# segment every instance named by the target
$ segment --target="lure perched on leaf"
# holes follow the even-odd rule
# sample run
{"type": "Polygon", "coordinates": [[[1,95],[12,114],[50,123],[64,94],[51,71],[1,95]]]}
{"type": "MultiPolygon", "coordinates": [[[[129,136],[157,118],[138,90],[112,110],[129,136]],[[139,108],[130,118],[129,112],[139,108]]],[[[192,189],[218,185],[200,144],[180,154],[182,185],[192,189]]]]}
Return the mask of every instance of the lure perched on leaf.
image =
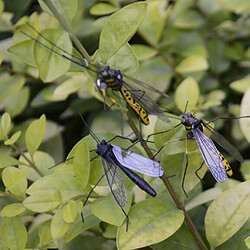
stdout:
{"type": "Polygon", "coordinates": [[[128,230],[128,226],[129,220],[128,216],[123,208],[128,202],[127,197],[127,192],[123,180],[122,176],[119,169],[123,172],[141,189],[149,194],[150,196],[154,197],[158,194],[156,192],[145,180],[131,170],[134,170],[143,174],[154,177],[158,177],[162,176],[164,172],[162,166],[156,161],[150,159],[131,151],[122,148],[114,144],[110,144],[110,142],[117,138],[131,139],[119,136],[116,136],[108,141],[102,140],[101,142],[94,133],[90,129],[82,118],[83,122],[89,129],[91,135],[98,145],[95,151],[101,158],[104,174],[98,181],[88,195],[85,201],[84,206],[94,189],[103,178],[105,176],[112,195],[114,199],[117,204],[121,209],[125,215],[127,220],[127,225],[126,230],[128,230]]]}
{"type": "MultiPolygon", "coordinates": [[[[156,89],[150,85],[129,76],[122,74],[120,70],[111,69],[108,65],[104,65],[100,67],[97,65],[88,63],[83,59],[74,55],[73,55],[62,49],[48,39],[42,34],[37,31],[34,27],[27,23],[38,35],[38,38],[35,38],[25,32],[20,31],[25,35],[43,47],[60,56],[65,59],[69,60],[73,63],[82,67],[88,71],[95,73],[97,78],[95,85],[97,90],[103,95],[104,99],[104,104],[106,108],[105,100],[106,96],[109,97],[107,90],[110,89],[115,96],[123,99],[136,115],[141,122],[146,125],[150,124],[148,116],[150,114],[157,115],[161,119],[166,122],[170,121],[166,114],[160,108],[146,93],[144,89],[151,91],[165,97],[169,97],[166,94],[156,89]],[[121,97],[116,94],[115,92],[119,92],[121,95],[121,97]],[[125,82],[124,78],[128,79],[125,82]],[[129,84],[128,81],[134,85],[129,84]]],[[[112,101],[114,100],[110,98],[112,101]]]]}
{"type": "MultiPolygon", "coordinates": [[[[148,138],[153,135],[157,135],[161,134],[166,133],[180,126],[180,125],[184,125],[187,133],[185,138],[180,139],[180,141],[191,139],[195,139],[204,161],[201,166],[196,172],[197,177],[200,178],[197,173],[205,162],[208,168],[213,176],[217,182],[223,182],[227,180],[228,176],[232,176],[233,172],[231,167],[226,159],[219,151],[216,147],[213,141],[214,141],[223,148],[237,160],[241,162],[243,161],[243,158],[237,148],[236,148],[230,143],[220,134],[216,130],[212,128],[209,124],[217,120],[222,119],[233,119],[250,118],[250,116],[246,116],[230,118],[220,117],[212,121],[207,123],[200,119],[198,119],[190,113],[184,113],[181,118],[181,122],[176,125],[172,128],[168,130],[155,133],[148,136],[148,138]],[[204,132],[205,129],[210,135],[210,139],[204,132]]],[[[182,184],[182,188],[186,196],[187,194],[184,187],[184,183],[188,165],[188,157],[187,146],[186,148],[186,164],[184,172],[182,184]]],[[[158,154],[169,142],[166,142],[159,150],[157,153],[158,154]]]]}

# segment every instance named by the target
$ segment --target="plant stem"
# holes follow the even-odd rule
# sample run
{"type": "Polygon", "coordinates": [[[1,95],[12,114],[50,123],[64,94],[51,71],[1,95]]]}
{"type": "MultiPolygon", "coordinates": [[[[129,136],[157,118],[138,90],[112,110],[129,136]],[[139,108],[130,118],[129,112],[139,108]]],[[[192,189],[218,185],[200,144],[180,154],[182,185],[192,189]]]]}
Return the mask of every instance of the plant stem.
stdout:
{"type": "MultiPolygon", "coordinates": [[[[201,249],[206,250],[208,250],[199,233],[191,219],[188,214],[183,203],[179,201],[179,200],[173,188],[165,174],[164,174],[160,177],[170,194],[174,201],[178,209],[182,210],[184,214],[186,223],[187,223],[190,229],[193,233],[201,249]]],[[[149,157],[151,159],[153,159],[153,155],[154,156],[152,152],[143,139],[139,131],[129,116],[128,117],[127,121],[133,131],[138,139],[141,143],[142,146],[149,157]]]]}
{"type": "Polygon", "coordinates": [[[54,15],[59,22],[63,27],[69,34],[72,40],[83,56],[88,62],[88,63],[92,63],[92,59],[91,58],[74,33],[74,32],[71,26],[62,16],[57,10],[50,0],[43,0],[44,2],[50,10],[54,15]]]}
{"type": "Polygon", "coordinates": [[[43,177],[43,175],[41,171],[37,168],[33,162],[28,159],[28,158],[22,151],[19,147],[13,144],[14,145],[12,145],[15,150],[24,158],[37,173],[42,177],[43,177]]]}

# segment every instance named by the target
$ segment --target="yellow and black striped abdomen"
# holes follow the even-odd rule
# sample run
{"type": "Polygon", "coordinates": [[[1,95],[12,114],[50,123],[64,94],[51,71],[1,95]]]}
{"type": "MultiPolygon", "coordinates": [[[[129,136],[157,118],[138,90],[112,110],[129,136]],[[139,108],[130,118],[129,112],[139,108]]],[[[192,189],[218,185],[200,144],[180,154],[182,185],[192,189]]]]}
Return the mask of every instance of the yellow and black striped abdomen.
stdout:
{"type": "Polygon", "coordinates": [[[121,89],[121,85],[118,84],[114,79],[110,78],[111,79],[105,79],[105,81],[104,81],[107,85],[108,87],[115,91],[119,91],[121,89]]]}
{"type": "Polygon", "coordinates": [[[138,102],[136,102],[132,96],[123,88],[121,88],[120,91],[123,97],[131,108],[141,120],[145,125],[149,125],[149,120],[148,116],[146,112],[141,106],[138,102]]]}
{"type": "Polygon", "coordinates": [[[221,158],[222,162],[223,165],[225,169],[228,176],[232,176],[233,174],[232,168],[231,167],[225,157],[219,152],[218,152],[221,158]]]}

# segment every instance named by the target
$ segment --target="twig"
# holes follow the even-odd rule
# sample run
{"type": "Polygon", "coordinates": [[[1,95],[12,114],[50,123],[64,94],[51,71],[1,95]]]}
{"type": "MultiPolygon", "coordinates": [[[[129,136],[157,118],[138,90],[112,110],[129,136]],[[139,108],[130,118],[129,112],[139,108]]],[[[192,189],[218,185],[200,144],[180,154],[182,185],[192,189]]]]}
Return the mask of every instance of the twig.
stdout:
{"type": "MultiPolygon", "coordinates": [[[[164,174],[160,177],[170,194],[174,201],[178,209],[182,210],[184,214],[186,223],[187,223],[190,229],[193,233],[201,249],[206,250],[208,250],[200,235],[192,221],[187,212],[183,203],[179,201],[177,196],[173,188],[165,174],[164,174]]],[[[142,146],[149,157],[151,159],[153,159],[153,154],[149,147],[148,147],[146,143],[143,139],[139,131],[129,116],[128,117],[127,121],[133,131],[138,139],[139,140],[140,140],[142,146]]]]}

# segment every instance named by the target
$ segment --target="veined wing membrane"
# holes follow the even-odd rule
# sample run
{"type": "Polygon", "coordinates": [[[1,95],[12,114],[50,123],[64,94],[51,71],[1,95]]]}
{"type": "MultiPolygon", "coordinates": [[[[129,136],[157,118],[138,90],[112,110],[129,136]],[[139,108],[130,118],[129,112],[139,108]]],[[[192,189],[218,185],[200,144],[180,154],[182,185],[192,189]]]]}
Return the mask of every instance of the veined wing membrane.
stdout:
{"type": "Polygon", "coordinates": [[[146,175],[154,177],[158,177],[162,176],[164,171],[162,167],[159,163],[148,158],[131,151],[127,151],[120,147],[112,144],[113,148],[113,153],[114,151],[115,156],[121,165],[130,169],[146,175]]]}
{"type": "Polygon", "coordinates": [[[218,132],[210,126],[207,124],[203,122],[204,127],[207,129],[211,132],[211,136],[210,136],[212,140],[213,140],[223,148],[231,155],[237,160],[240,162],[243,162],[243,158],[237,148],[236,148],[229,142],[218,132]]]}
{"type": "Polygon", "coordinates": [[[121,74],[124,76],[131,81],[132,81],[137,84],[138,88],[139,87],[141,86],[150,91],[152,91],[160,95],[168,98],[169,96],[163,92],[157,89],[146,83],[132,77],[128,76],[124,74],[121,74]]]}
{"type": "Polygon", "coordinates": [[[106,177],[107,182],[110,188],[112,194],[115,201],[118,205],[119,207],[123,207],[128,203],[127,198],[127,193],[123,180],[122,176],[119,170],[119,167],[114,164],[114,163],[106,161],[106,160],[101,157],[103,169],[104,169],[104,173],[106,177]]]}
{"type": "Polygon", "coordinates": [[[215,145],[212,140],[205,135],[200,129],[196,128],[192,130],[193,134],[197,142],[199,148],[204,160],[213,176],[217,182],[222,182],[228,179],[221,157],[215,145]]]}

